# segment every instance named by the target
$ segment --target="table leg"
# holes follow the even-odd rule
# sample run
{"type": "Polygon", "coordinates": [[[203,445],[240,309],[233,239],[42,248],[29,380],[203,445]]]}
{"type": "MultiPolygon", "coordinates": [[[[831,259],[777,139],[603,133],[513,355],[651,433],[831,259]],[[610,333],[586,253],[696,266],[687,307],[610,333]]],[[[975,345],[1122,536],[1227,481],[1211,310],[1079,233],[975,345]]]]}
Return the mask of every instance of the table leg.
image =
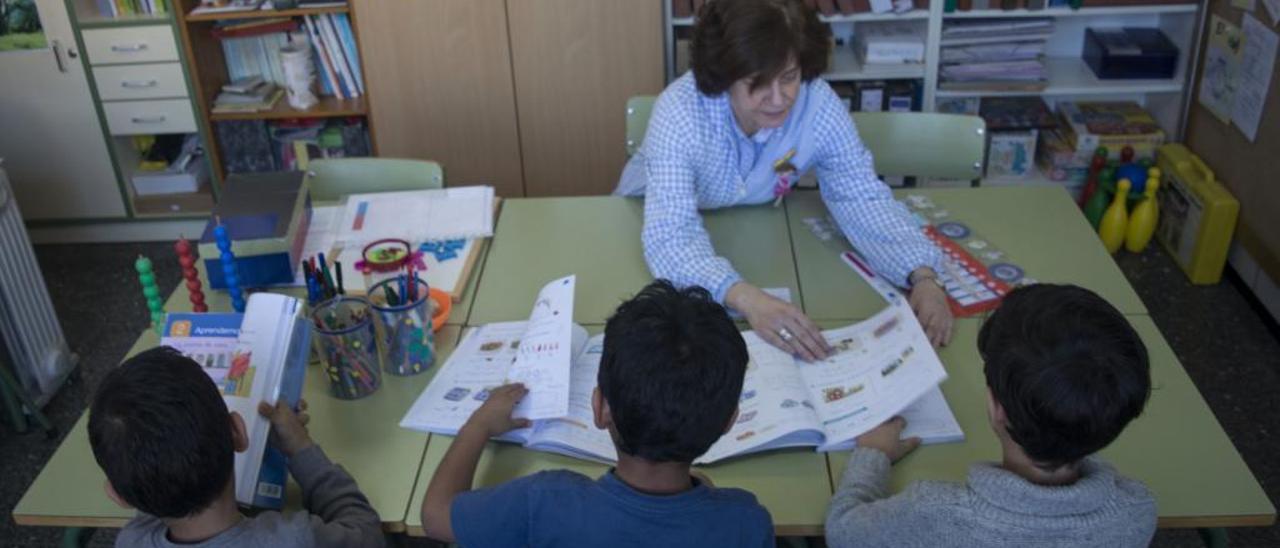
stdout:
{"type": "Polygon", "coordinates": [[[62,548],[81,548],[86,546],[94,531],[92,528],[69,527],[63,530],[62,548]]]}
{"type": "Polygon", "coordinates": [[[1219,528],[1200,528],[1197,530],[1202,540],[1207,548],[1227,548],[1229,544],[1227,532],[1225,528],[1217,527],[1219,528]]]}

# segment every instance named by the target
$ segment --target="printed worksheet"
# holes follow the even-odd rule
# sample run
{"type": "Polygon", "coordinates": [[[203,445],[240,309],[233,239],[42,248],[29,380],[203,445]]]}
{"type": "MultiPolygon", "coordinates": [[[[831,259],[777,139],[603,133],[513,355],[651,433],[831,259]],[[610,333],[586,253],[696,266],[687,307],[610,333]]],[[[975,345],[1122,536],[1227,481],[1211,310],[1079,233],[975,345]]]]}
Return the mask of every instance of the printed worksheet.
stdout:
{"type": "Polygon", "coordinates": [[[472,414],[488,397],[489,391],[504,384],[526,327],[526,322],[519,321],[489,324],[469,331],[423,393],[415,402],[401,423],[402,427],[418,430],[455,435],[472,414]]]}
{"type": "Polygon", "coordinates": [[[539,293],[507,376],[508,382],[522,382],[530,392],[516,407],[514,416],[534,420],[565,417],[569,410],[569,391],[572,360],[574,290],[576,277],[572,275],[547,283],[539,293]]]}
{"type": "Polygon", "coordinates": [[[946,379],[946,374],[922,329],[907,306],[888,306],[869,320],[823,333],[837,352],[827,359],[799,368],[809,393],[814,395],[816,410],[829,443],[840,443],[857,436],[889,419],[946,379]]]}
{"type": "Polygon", "coordinates": [[[528,439],[530,448],[563,454],[569,456],[604,462],[614,462],[618,459],[609,431],[595,427],[592,399],[597,383],[598,372],[603,349],[603,333],[589,339],[573,364],[571,374],[571,386],[569,394],[569,412],[565,417],[539,421],[528,439]]]}
{"type": "Polygon", "coordinates": [[[752,331],[742,333],[750,355],[739,404],[738,415],[732,429],[719,440],[699,459],[698,463],[708,463],[751,450],[756,451],[782,447],[819,445],[823,439],[814,407],[798,372],[795,358],[765,341],[752,331]]]}

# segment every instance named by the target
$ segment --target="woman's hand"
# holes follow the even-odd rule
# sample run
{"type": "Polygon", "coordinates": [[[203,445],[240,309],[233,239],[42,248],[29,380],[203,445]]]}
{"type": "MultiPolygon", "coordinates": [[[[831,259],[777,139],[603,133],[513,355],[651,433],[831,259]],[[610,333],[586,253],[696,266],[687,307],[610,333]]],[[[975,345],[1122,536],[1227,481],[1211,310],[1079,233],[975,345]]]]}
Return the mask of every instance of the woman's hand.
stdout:
{"type": "Polygon", "coordinates": [[[948,303],[946,294],[938,284],[931,280],[921,280],[920,283],[915,283],[910,291],[909,302],[931,343],[935,346],[946,346],[950,342],[953,323],[953,316],[948,303]]]}
{"type": "Polygon", "coordinates": [[[771,344],[806,361],[825,359],[831,352],[831,348],[816,325],[796,306],[766,293],[753,285],[738,281],[726,294],[725,303],[743,315],[759,336],[771,344]]]}

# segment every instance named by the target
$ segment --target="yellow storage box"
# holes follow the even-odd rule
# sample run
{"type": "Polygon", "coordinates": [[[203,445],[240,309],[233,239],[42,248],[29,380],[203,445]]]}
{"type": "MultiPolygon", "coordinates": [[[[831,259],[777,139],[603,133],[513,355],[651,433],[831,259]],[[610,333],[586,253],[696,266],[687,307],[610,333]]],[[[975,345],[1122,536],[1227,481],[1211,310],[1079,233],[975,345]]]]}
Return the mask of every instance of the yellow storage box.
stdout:
{"type": "Polygon", "coordinates": [[[1157,152],[1157,164],[1163,174],[1158,194],[1160,214],[1156,237],[1175,259],[1193,284],[1213,284],[1219,281],[1226,261],[1239,210],[1239,203],[1224,186],[1215,180],[1215,175],[1202,160],[1183,145],[1174,143],[1160,146],[1157,152]]]}

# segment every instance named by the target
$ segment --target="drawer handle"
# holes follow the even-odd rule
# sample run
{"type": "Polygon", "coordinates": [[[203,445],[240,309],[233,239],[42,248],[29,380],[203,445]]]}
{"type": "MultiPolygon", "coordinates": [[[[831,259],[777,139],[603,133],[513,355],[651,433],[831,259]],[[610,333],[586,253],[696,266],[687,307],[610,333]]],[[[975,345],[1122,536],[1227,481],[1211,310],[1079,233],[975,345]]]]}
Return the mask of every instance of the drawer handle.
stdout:
{"type": "Polygon", "coordinates": [[[158,116],[144,117],[132,117],[131,122],[135,124],[150,124],[163,123],[167,118],[163,115],[158,116]]]}
{"type": "Polygon", "coordinates": [[[153,79],[144,81],[138,80],[129,81],[127,80],[121,82],[122,87],[126,88],[135,89],[152,88],[158,85],[158,81],[153,79]]]}
{"type": "Polygon", "coordinates": [[[110,49],[114,52],[121,53],[127,53],[140,52],[148,49],[148,45],[145,43],[138,43],[130,45],[112,45],[110,49]]]}

